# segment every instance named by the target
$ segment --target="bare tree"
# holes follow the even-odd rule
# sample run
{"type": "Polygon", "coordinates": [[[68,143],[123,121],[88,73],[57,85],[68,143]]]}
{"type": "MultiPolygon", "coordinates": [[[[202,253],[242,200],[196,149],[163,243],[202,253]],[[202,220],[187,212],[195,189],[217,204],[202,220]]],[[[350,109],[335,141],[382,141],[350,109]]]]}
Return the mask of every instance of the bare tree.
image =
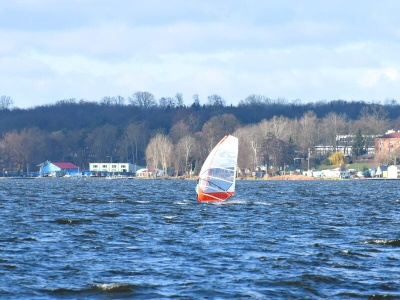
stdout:
{"type": "Polygon", "coordinates": [[[208,96],[208,105],[211,106],[215,106],[224,107],[226,105],[226,101],[220,96],[216,94],[215,94],[208,96]]]}
{"type": "Polygon", "coordinates": [[[147,167],[148,169],[153,171],[154,176],[156,176],[157,169],[160,164],[160,155],[157,143],[157,142],[154,138],[150,140],[150,141],[146,148],[146,161],[147,167]]]}
{"type": "Polygon", "coordinates": [[[348,134],[347,117],[344,115],[339,115],[335,113],[330,113],[321,120],[321,138],[319,142],[324,145],[333,146],[333,152],[336,152],[337,140],[336,142],[337,135],[343,134],[348,134]]]}
{"type": "Polygon", "coordinates": [[[18,169],[19,170],[24,161],[23,146],[23,142],[21,137],[19,133],[15,131],[5,133],[3,140],[3,168],[14,170],[18,169]]]}
{"type": "Polygon", "coordinates": [[[108,96],[103,97],[100,101],[100,104],[103,105],[107,106],[116,105],[124,105],[124,103],[125,99],[121,96],[117,95],[119,96],[114,97],[108,96]]]}
{"type": "Polygon", "coordinates": [[[44,136],[42,132],[36,128],[31,128],[29,129],[24,129],[19,133],[15,131],[10,132],[5,135],[2,142],[2,148],[4,156],[2,156],[2,162],[3,168],[11,170],[25,171],[25,170],[29,171],[29,163],[33,162],[37,164],[40,162],[41,157],[41,153],[43,153],[45,146],[44,136]]]}
{"type": "Polygon", "coordinates": [[[173,108],[182,107],[183,105],[183,99],[182,94],[178,93],[174,96],[176,97],[164,97],[160,98],[159,103],[159,107],[164,108],[173,108]]]}
{"type": "Polygon", "coordinates": [[[360,118],[354,122],[353,133],[354,135],[360,128],[364,134],[371,135],[380,135],[385,133],[389,127],[389,123],[387,118],[388,114],[386,110],[382,106],[374,105],[369,107],[365,107],[360,114],[360,118]]]}
{"type": "Polygon", "coordinates": [[[240,100],[239,105],[240,106],[253,106],[255,107],[260,106],[264,106],[270,103],[271,102],[270,99],[262,95],[259,95],[253,94],[251,95],[250,95],[243,100],[240,100]]]}
{"type": "Polygon", "coordinates": [[[155,173],[159,169],[163,170],[165,175],[167,174],[167,170],[172,164],[171,160],[173,151],[173,145],[167,136],[162,134],[158,134],[153,138],[151,139],[146,149],[146,159],[148,167],[155,173]]]}
{"type": "Polygon", "coordinates": [[[268,123],[268,127],[269,131],[273,133],[275,137],[282,140],[287,141],[291,135],[291,133],[289,129],[290,120],[288,118],[281,116],[275,116],[269,120],[268,123]]]}
{"type": "Polygon", "coordinates": [[[289,147],[288,148],[288,143],[282,140],[276,138],[276,136],[271,132],[269,132],[265,140],[263,141],[262,154],[265,160],[266,165],[270,168],[273,167],[277,169],[282,166],[288,162],[288,155],[287,155],[289,147]]]}
{"type": "Polygon", "coordinates": [[[111,106],[113,101],[112,98],[113,97],[107,96],[103,97],[100,101],[100,104],[106,106],[111,106]]]}
{"type": "Polygon", "coordinates": [[[125,104],[125,98],[119,95],[118,94],[115,98],[114,96],[114,104],[117,105],[121,105],[121,106],[125,104]]]}
{"type": "Polygon", "coordinates": [[[191,132],[190,128],[189,127],[186,123],[181,120],[177,123],[174,124],[171,128],[169,133],[169,137],[170,137],[172,142],[175,144],[184,137],[190,134],[191,132]]]}
{"type": "Polygon", "coordinates": [[[196,132],[194,135],[195,142],[194,143],[194,150],[195,168],[194,172],[196,173],[200,172],[200,169],[206,159],[206,158],[211,150],[216,144],[208,144],[210,143],[209,139],[211,138],[205,134],[206,133],[202,131],[200,132],[196,132]]]}
{"type": "Polygon", "coordinates": [[[131,123],[125,130],[124,135],[124,139],[127,150],[128,156],[131,157],[133,162],[138,163],[139,159],[139,151],[144,153],[145,149],[145,145],[147,132],[147,129],[144,123],[131,123]]]}
{"type": "Polygon", "coordinates": [[[176,99],[171,97],[161,97],[159,101],[159,107],[162,108],[172,108],[176,107],[176,99]]]}
{"type": "Polygon", "coordinates": [[[379,152],[375,154],[374,159],[374,163],[377,165],[388,165],[392,161],[388,153],[380,152],[379,152]]]}
{"type": "Polygon", "coordinates": [[[192,113],[187,117],[187,123],[191,129],[192,132],[195,132],[200,130],[202,125],[200,116],[198,114],[192,113]]]}
{"type": "Polygon", "coordinates": [[[163,135],[161,140],[160,141],[160,145],[161,161],[161,165],[163,172],[164,170],[163,174],[166,175],[168,167],[172,166],[173,145],[172,143],[167,136],[163,135]]]}
{"type": "Polygon", "coordinates": [[[179,107],[180,107],[184,106],[183,101],[183,95],[180,93],[176,93],[175,97],[176,101],[176,106],[179,107]]]}
{"type": "Polygon", "coordinates": [[[13,107],[14,103],[13,99],[9,96],[3,95],[1,96],[0,97],[0,111],[3,110],[9,110],[13,107]]]}
{"type": "Polygon", "coordinates": [[[96,128],[90,133],[86,139],[86,144],[91,145],[91,152],[96,160],[104,160],[109,159],[111,163],[111,161],[115,161],[117,157],[116,156],[116,151],[119,146],[119,136],[117,127],[112,125],[104,125],[96,128]]]}
{"type": "Polygon", "coordinates": [[[260,163],[264,164],[261,157],[262,149],[262,136],[260,133],[260,127],[257,125],[251,125],[239,128],[234,132],[234,136],[236,136],[239,140],[239,146],[238,167],[241,173],[244,174],[248,171],[253,171],[260,163]]]}
{"type": "Polygon", "coordinates": [[[212,117],[209,121],[204,124],[202,131],[203,136],[204,136],[207,143],[206,146],[209,153],[212,149],[219,140],[223,138],[226,134],[234,132],[239,125],[239,122],[235,116],[230,114],[222,114],[224,115],[212,117]]]}
{"type": "Polygon", "coordinates": [[[139,108],[146,109],[157,106],[157,104],[154,95],[148,92],[137,92],[132,95],[132,96],[127,99],[129,99],[129,103],[134,106],[139,108]]]}
{"type": "Polygon", "coordinates": [[[200,108],[200,102],[198,94],[194,94],[192,98],[193,98],[193,105],[192,103],[191,108],[198,109],[200,108]]]}
{"type": "Polygon", "coordinates": [[[310,111],[306,112],[299,121],[299,126],[300,132],[299,141],[298,141],[303,153],[306,153],[308,150],[308,148],[314,148],[317,143],[318,139],[319,130],[319,126],[317,117],[314,112],[310,111]]]}
{"type": "Polygon", "coordinates": [[[175,170],[177,175],[183,171],[183,172],[186,176],[190,176],[190,173],[192,169],[192,165],[190,162],[190,158],[193,156],[195,144],[195,141],[193,137],[189,135],[188,135],[181,138],[175,148],[175,154],[174,152],[175,162],[175,170]]]}

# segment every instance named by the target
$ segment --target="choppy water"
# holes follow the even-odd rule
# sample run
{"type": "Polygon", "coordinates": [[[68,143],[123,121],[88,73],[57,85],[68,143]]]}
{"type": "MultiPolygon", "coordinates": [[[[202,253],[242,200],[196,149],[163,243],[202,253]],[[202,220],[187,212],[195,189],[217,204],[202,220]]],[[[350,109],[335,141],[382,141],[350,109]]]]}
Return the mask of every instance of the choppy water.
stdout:
{"type": "Polygon", "coordinates": [[[0,180],[0,298],[5,299],[215,299],[247,298],[252,299],[335,299],[400,298],[400,181],[238,181],[237,196],[223,204],[194,203],[194,181],[154,180],[36,180],[0,180]]]}

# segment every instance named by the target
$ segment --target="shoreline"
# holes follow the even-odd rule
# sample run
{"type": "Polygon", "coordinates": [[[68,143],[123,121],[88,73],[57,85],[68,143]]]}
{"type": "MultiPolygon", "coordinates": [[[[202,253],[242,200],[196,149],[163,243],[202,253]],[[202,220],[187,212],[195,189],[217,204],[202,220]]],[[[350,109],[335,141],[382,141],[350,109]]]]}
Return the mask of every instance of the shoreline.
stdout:
{"type": "Polygon", "coordinates": [[[309,181],[320,180],[324,180],[324,178],[320,178],[303,175],[281,175],[277,176],[263,176],[265,177],[261,179],[264,180],[298,180],[309,181]]]}

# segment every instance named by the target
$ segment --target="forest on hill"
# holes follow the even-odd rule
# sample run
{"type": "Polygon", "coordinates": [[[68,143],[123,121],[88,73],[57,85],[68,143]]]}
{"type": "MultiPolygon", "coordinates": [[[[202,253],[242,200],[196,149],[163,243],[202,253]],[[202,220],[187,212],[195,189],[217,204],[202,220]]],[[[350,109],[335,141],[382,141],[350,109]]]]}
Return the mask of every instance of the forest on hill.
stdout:
{"type": "Polygon", "coordinates": [[[130,162],[156,169],[170,169],[177,175],[184,175],[191,171],[196,174],[208,153],[227,132],[239,137],[239,158],[238,167],[242,170],[253,170],[260,165],[267,165],[272,172],[284,166],[293,164],[294,158],[304,158],[316,145],[337,146],[336,135],[355,135],[358,131],[365,135],[382,135],[389,129],[397,130],[400,126],[400,106],[396,100],[387,101],[383,104],[341,100],[304,103],[282,99],[272,99],[258,95],[250,95],[236,106],[226,105],[226,101],[218,95],[212,95],[207,98],[207,103],[201,104],[196,94],[191,105],[184,105],[182,95],[177,93],[174,97],[164,97],[158,100],[149,92],[137,92],[127,99],[120,96],[112,97],[105,97],[98,102],[73,99],[62,100],[50,105],[44,105],[26,109],[12,107],[12,100],[6,96],[0,96],[0,168],[9,172],[29,172],[38,170],[37,165],[47,160],[55,162],[66,161],[71,162],[83,169],[88,169],[89,162],[130,162]]]}

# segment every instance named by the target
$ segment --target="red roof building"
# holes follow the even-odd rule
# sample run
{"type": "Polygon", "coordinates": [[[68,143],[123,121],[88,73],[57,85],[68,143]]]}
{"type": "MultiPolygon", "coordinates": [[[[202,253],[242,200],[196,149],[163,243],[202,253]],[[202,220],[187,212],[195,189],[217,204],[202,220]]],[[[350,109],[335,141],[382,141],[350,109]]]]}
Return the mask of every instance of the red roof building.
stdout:
{"type": "Polygon", "coordinates": [[[63,170],[66,170],[77,169],[79,168],[75,165],[71,163],[67,162],[54,162],[51,164],[53,164],[63,170]]]}
{"type": "Polygon", "coordinates": [[[76,175],[79,171],[79,167],[71,163],[67,162],[56,162],[52,163],[52,162],[47,161],[44,163],[39,165],[40,169],[40,174],[43,176],[56,176],[56,177],[68,175],[76,175]]]}
{"type": "Polygon", "coordinates": [[[375,139],[375,154],[386,155],[389,157],[393,156],[394,157],[398,157],[400,153],[400,132],[397,132],[391,131],[386,134],[375,139]]]}

